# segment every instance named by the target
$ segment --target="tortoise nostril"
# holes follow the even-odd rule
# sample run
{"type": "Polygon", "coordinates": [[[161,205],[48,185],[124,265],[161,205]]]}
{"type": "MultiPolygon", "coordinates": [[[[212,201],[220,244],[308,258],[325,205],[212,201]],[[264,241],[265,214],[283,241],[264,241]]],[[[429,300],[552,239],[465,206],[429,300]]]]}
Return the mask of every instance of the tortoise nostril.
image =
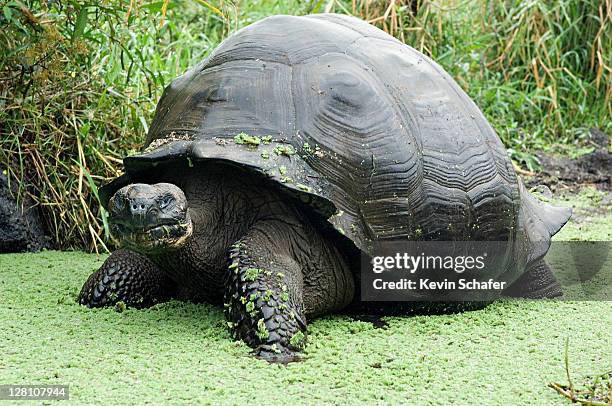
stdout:
{"type": "Polygon", "coordinates": [[[151,201],[145,200],[141,198],[131,199],[129,207],[131,212],[132,216],[145,216],[151,207],[151,201]]]}

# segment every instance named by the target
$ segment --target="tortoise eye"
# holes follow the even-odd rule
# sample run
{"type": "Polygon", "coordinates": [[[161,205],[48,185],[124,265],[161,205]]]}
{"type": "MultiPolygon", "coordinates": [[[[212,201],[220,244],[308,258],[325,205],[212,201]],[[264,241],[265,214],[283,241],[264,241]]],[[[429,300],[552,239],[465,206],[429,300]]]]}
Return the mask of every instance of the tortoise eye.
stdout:
{"type": "Polygon", "coordinates": [[[167,195],[163,197],[159,205],[160,209],[164,209],[174,202],[174,197],[170,195],[167,195]]]}

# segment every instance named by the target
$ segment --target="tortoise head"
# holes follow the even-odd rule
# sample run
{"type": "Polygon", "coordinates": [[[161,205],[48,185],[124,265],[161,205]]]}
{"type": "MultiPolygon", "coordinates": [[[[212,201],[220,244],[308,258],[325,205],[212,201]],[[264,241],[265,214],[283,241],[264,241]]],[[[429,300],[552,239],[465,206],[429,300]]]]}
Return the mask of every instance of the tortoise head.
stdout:
{"type": "Polygon", "coordinates": [[[193,226],[188,210],[187,200],[182,190],[178,187],[169,183],[146,184],[136,183],[121,188],[112,196],[108,204],[110,228],[113,236],[119,240],[123,246],[137,251],[146,253],[180,248],[186,243],[193,231],[193,226]]]}

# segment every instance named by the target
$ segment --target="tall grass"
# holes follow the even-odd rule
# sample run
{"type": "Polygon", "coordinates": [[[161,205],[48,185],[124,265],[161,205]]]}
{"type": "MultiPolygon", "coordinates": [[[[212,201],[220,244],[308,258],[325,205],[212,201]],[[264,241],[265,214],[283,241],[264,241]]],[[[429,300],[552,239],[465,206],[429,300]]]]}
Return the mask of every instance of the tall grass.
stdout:
{"type": "Polygon", "coordinates": [[[18,186],[18,195],[29,194],[40,206],[58,248],[104,249],[109,240],[105,214],[98,205],[97,187],[121,173],[121,158],[140,148],[161,90],[172,79],[204,58],[223,38],[238,29],[271,14],[303,14],[328,11],[358,15],[437,60],[477,102],[518,161],[535,168],[532,148],[564,148],[581,143],[589,127],[596,126],[608,132],[612,129],[610,105],[611,87],[611,45],[612,0],[501,1],[487,0],[314,0],[310,1],[288,0],[229,1],[225,0],[105,0],[100,2],[20,0],[0,0],[0,167],[18,186]]]}
{"type": "Polygon", "coordinates": [[[1,102],[0,119],[0,153],[4,168],[20,186],[20,194],[27,193],[40,205],[55,242],[62,248],[103,246],[108,236],[104,213],[97,210],[97,186],[120,174],[122,157],[140,147],[158,97],[165,84],[207,54],[227,33],[225,23],[216,15],[195,4],[185,4],[187,9],[175,14],[175,6],[169,3],[168,16],[160,28],[162,2],[134,7],[129,13],[126,5],[75,2],[35,2],[23,3],[12,1],[4,6],[0,46],[3,50],[0,65],[1,102]],[[191,25],[194,29],[184,30],[185,25],[191,25]]]}

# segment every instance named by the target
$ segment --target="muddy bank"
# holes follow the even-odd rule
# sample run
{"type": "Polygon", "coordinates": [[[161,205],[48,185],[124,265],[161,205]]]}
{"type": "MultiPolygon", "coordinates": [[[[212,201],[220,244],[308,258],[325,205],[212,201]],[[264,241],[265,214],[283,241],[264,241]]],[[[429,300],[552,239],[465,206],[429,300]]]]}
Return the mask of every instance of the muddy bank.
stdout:
{"type": "Polygon", "coordinates": [[[584,186],[592,186],[599,190],[612,192],[611,183],[612,154],[610,150],[610,137],[598,129],[591,129],[588,142],[595,150],[574,159],[568,157],[538,152],[536,155],[542,167],[541,171],[526,177],[527,186],[534,187],[540,185],[546,185],[554,191],[574,191],[584,186]]]}

